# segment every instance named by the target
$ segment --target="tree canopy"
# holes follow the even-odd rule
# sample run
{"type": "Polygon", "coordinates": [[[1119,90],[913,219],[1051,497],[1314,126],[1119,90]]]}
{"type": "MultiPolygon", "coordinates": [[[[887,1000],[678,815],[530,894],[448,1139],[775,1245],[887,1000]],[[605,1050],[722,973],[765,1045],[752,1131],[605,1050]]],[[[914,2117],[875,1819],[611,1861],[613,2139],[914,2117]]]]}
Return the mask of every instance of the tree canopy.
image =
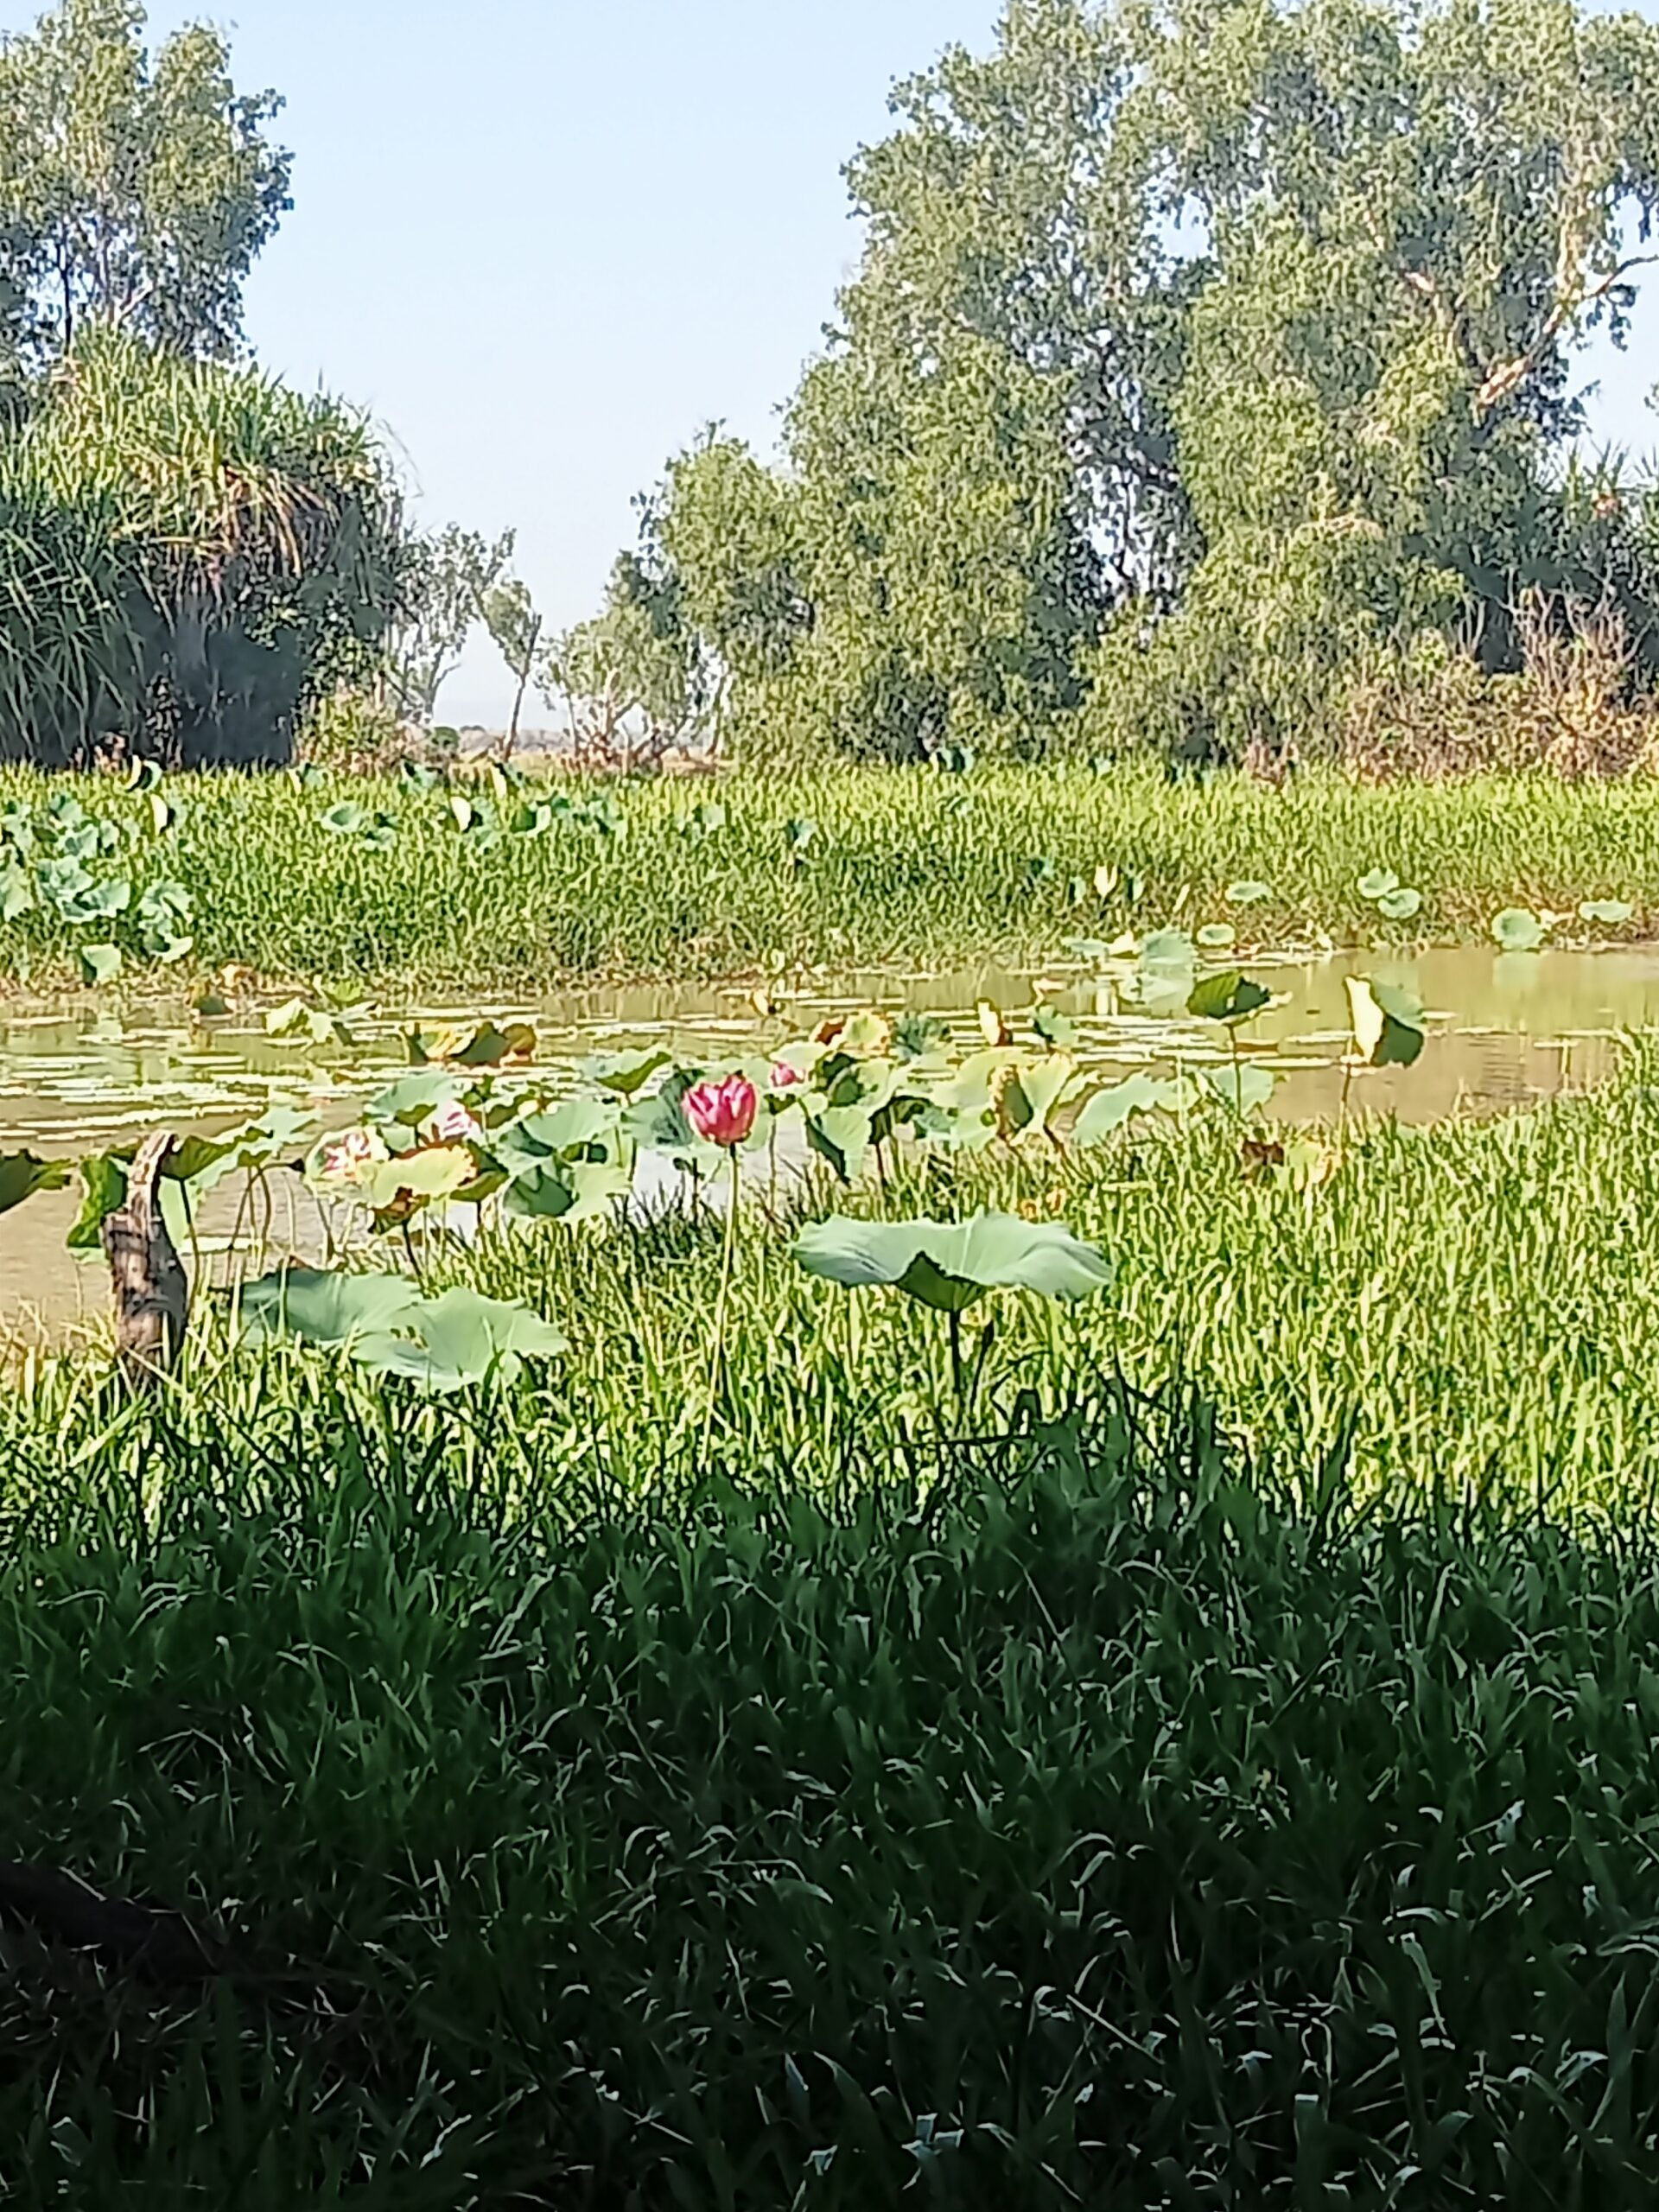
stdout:
{"type": "Polygon", "coordinates": [[[988,54],[955,49],[893,94],[893,130],[847,168],[866,244],[824,346],[788,406],[779,466],[713,436],[671,463],[639,556],[683,609],[683,648],[718,671],[704,686],[732,740],[752,747],[787,736],[906,759],[952,741],[1021,750],[1147,739],[1195,754],[1287,744],[1314,722],[1341,672],[1433,632],[1465,639],[1488,668],[1514,664],[1516,605],[1529,588],[1614,604],[1641,658],[1659,659],[1659,608],[1643,500],[1610,475],[1566,466],[1584,418],[1573,357],[1598,325],[1623,339],[1659,199],[1659,26],[1554,0],[1010,0],[988,54]]]}
{"type": "Polygon", "coordinates": [[[281,104],[273,93],[238,94],[231,80],[227,45],[219,32],[197,23],[177,31],[150,57],[144,46],[144,10],[137,0],[61,0],[31,31],[0,44],[0,315],[14,359],[35,367],[67,353],[84,324],[101,321],[181,353],[219,357],[236,351],[241,338],[243,285],[252,263],[289,207],[289,157],[265,135],[281,104]]]}

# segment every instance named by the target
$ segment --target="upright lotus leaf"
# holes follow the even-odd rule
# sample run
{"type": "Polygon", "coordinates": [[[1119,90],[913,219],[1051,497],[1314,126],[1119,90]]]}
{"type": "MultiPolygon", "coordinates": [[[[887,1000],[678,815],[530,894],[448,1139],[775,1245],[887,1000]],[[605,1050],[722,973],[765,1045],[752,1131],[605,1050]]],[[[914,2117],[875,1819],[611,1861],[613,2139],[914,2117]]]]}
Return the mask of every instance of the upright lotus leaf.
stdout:
{"type": "Polygon", "coordinates": [[[1421,893],[1414,888],[1402,887],[1381,895],[1376,901],[1378,912],[1385,918],[1396,921],[1405,921],[1414,918],[1420,912],[1423,904],[1421,893]]]}
{"type": "Polygon", "coordinates": [[[979,1027],[988,1046],[993,1049],[1008,1048],[1013,1043],[1012,1032],[1001,1009],[988,998],[977,1001],[976,1015],[979,1027]]]}
{"type": "Polygon", "coordinates": [[[1411,1066],[1420,1056],[1425,1042],[1424,1013],[1421,1002],[1405,989],[1361,977],[1347,977],[1345,982],[1357,1055],[1361,1061],[1372,1066],[1411,1066]]]}
{"type": "Polygon", "coordinates": [[[83,1159],[78,1165],[83,1195],[79,1211],[66,1238],[67,1248],[73,1251],[100,1251],[103,1223],[126,1202],[129,1166],[137,1147],[130,1145],[122,1151],[109,1151],[83,1159]]]}
{"type": "Polygon", "coordinates": [[[372,817],[368,810],[358,802],[344,801],[325,809],[318,817],[319,826],[332,834],[343,836],[359,836],[372,825],[372,817]]]}
{"type": "Polygon", "coordinates": [[[1537,950],[1543,943],[1547,931],[1546,925],[1540,916],[1528,909],[1513,907],[1503,910],[1492,918],[1491,935],[1504,952],[1529,952],[1537,950]]]}
{"type": "Polygon", "coordinates": [[[267,1012],[264,1017],[264,1032],[274,1040],[289,1043],[322,1045],[334,1041],[340,1032],[334,1017],[324,1010],[309,1006],[302,999],[295,998],[267,1012]]]}
{"type": "Polygon", "coordinates": [[[232,1172],[261,1170],[290,1160],[310,1125],[308,1117],[280,1103],[270,1109],[266,1115],[214,1140],[191,1134],[177,1142],[161,1171],[170,1180],[188,1185],[195,1193],[206,1193],[232,1172]]]}
{"type": "Polygon", "coordinates": [[[506,1125],[494,1140],[494,1148],[503,1160],[534,1163],[552,1157],[569,1160],[613,1155],[622,1149],[620,1116],[615,1100],[574,1096],[506,1125]]]}
{"type": "Polygon", "coordinates": [[[1252,1060],[1201,1070],[1201,1079],[1207,1090],[1224,1105],[1242,1118],[1268,1104],[1276,1087],[1276,1077],[1271,1071],[1252,1060]]]}
{"type": "Polygon", "coordinates": [[[852,1184],[861,1173],[874,1134],[874,1109],[861,1103],[845,1106],[830,1106],[805,1113],[804,1126],[808,1148],[826,1161],[842,1183],[852,1184]]]}
{"type": "Polygon", "coordinates": [[[4,1214],[39,1192],[63,1188],[69,1179],[66,1163],[44,1161],[27,1150],[14,1153],[0,1154],[0,1214],[4,1214]]]}
{"type": "Polygon", "coordinates": [[[253,1342],[288,1338],[328,1347],[347,1346],[362,1337],[394,1329],[424,1302],[416,1285],[406,1276],[391,1274],[354,1274],[295,1267],[281,1268],[234,1292],[244,1327],[253,1342]]]}
{"type": "Polygon", "coordinates": [[[1204,925],[1196,933],[1196,944],[1207,950],[1220,950],[1231,947],[1236,941],[1236,932],[1231,923],[1216,922],[1204,925]]]}
{"type": "Polygon", "coordinates": [[[1271,1002],[1271,994],[1263,987],[1235,969],[1206,977],[1195,987],[1187,1000],[1187,1011],[1194,1016],[1231,1025],[1250,1017],[1271,1002]]]}
{"type": "Polygon", "coordinates": [[[1149,1113],[1159,1108],[1160,1086],[1147,1074],[1136,1071],[1116,1084],[1096,1090],[1086,1102],[1070,1131],[1073,1143],[1087,1146],[1101,1142],[1137,1113],[1149,1113]]]}
{"type": "Polygon", "coordinates": [[[615,1202],[628,1198],[632,1189],[632,1168],[618,1160],[550,1160],[523,1166],[505,1182],[503,1208],[510,1217],[526,1219],[558,1219],[572,1225],[608,1212],[615,1202]]]}
{"type": "Polygon", "coordinates": [[[1357,886],[1360,895],[1369,900],[1376,901],[1396,892],[1402,887],[1400,877],[1394,871],[1377,867],[1360,878],[1357,886]]]}
{"type": "Polygon", "coordinates": [[[443,1107],[463,1100],[471,1095],[464,1080],[452,1074],[435,1071],[401,1077],[370,1099],[365,1110],[369,1122],[416,1129],[443,1107]]]}
{"type": "Polygon", "coordinates": [[[948,1035],[947,1025],[937,1017],[910,1013],[897,1015],[893,1025],[893,1052],[901,1062],[931,1058],[946,1041],[948,1035]]]}
{"type": "Polygon", "coordinates": [[[79,958],[84,977],[92,985],[101,986],[113,981],[119,973],[123,963],[123,956],[118,947],[112,944],[97,944],[79,947],[79,958]]]}
{"type": "Polygon", "coordinates": [[[1580,903],[1577,911],[1580,918],[1586,922],[1609,927],[1617,927],[1628,923],[1633,918],[1635,909],[1630,902],[1618,899],[1587,899],[1580,903]]]}
{"type": "Polygon", "coordinates": [[[1271,887],[1264,881],[1255,879],[1243,879],[1230,884],[1226,890],[1224,895],[1229,903],[1243,905],[1262,902],[1272,896],[1271,887]]]}
{"type": "Polygon", "coordinates": [[[892,1286],[939,1312],[961,1312],[992,1287],[1024,1288],[1069,1301],[1094,1294],[1109,1286],[1113,1271],[1103,1254],[1057,1222],[1030,1223],[1016,1217],[987,1212],[957,1224],[923,1220],[887,1224],[834,1217],[804,1230],[792,1249],[798,1262],[810,1274],[849,1287],[892,1286]]]}
{"type": "Polygon", "coordinates": [[[424,1147],[378,1164],[363,1178],[365,1201],[376,1214],[396,1213],[401,1217],[417,1207],[457,1195],[477,1174],[477,1164],[471,1151],[464,1146],[446,1144],[424,1147]]]}
{"type": "Polygon", "coordinates": [[[1047,1133],[1053,1114],[1077,1093],[1077,1065],[1071,1054],[1053,1052],[1038,1059],[1021,1059],[1010,1068],[993,1092],[1000,1127],[1005,1135],[1047,1133]]]}
{"type": "Polygon", "coordinates": [[[1032,1025],[1036,1036],[1052,1052],[1064,1052],[1071,1048],[1076,1043],[1077,1029],[1075,1021],[1050,1003],[1041,1001],[1034,1008],[1032,1025]]]}
{"type": "Polygon", "coordinates": [[[407,1040],[412,1065],[442,1064],[473,1068],[497,1067],[510,1063],[523,1065],[533,1057],[537,1040],[535,1028],[529,1023],[512,1023],[503,1029],[489,1020],[467,1027],[452,1027],[427,1037],[410,1032],[407,1040]]]}

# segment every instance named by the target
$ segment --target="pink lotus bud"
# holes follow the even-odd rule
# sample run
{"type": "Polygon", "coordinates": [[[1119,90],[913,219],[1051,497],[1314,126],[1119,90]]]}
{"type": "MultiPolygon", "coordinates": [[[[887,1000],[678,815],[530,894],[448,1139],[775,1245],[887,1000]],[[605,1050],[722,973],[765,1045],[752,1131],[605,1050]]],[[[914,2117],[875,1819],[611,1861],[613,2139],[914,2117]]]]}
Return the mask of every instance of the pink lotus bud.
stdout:
{"type": "Polygon", "coordinates": [[[773,1090],[787,1090],[798,1086],[804,1081],[801,1072],[789,1063],[780,1060],[773,1065],[770,1071],[769,1084],[773,1090]]]}
{"type": "Polygon", "coordinates": [[[350,1185],[364,1179],[366,1171],[389,1159],[388,1151],[377,1132],[365,1127],[348,1130],[323,1146],[315,1168],[315,1179],[327,1185],[350,1185]]]}
{"type": "Polygon", "coordinates": [[[734,1072],[717,1081],[702,1081],[686,1092],[681,1103],[695,1134],[704,1141],[732,1150],[745,1141],[753,1127],[759,1107],[759,1096],[754,1084],[746,1077],[734,1072]]]}
{"type": "Polygon", "coordinates": [[[420,1134],[423,1141],[429,1144],[473,1143],[480,1141],[485,1135],[482,1126],[460,1101],[449,1101],[439,1107],[422,1125],[420,1134]]]}

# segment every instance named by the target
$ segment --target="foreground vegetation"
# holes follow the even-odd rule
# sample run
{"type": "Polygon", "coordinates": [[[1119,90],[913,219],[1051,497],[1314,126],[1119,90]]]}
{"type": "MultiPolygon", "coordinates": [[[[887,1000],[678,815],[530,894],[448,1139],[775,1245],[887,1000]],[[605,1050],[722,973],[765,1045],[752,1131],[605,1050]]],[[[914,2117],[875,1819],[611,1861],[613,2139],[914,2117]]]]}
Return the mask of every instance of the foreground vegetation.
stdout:
{"type": "Polygon", "coordinates": [[[88,979],[86,948],[113,943],[134,979],[165,984],[234,963],[270,981],[319,980],[369,993],[486,989],[510,996],[575,981],[645,977],[673,982],[896,963],[946,969],[1060,957],[1070,939],[1226,921],[1243,947],[1488,937],[1495,913],[1516,905],[1562,915],[1560,934],[1602,941],[1608,929],[1577,918],[1586,899],[1630,905],[1620,934],[1659,931],[1659,786],[1643,779],[1573,785],[1532,777],[1376,787],[1312,773],[1278,791],[1235,775],[1171,786],[1154,770],[844,771],[784,780],[741,773],[716,779],[421,788],[402,779],[181,779],[130,791],[114,778],[67,785],[21,771],[0,772],[0,976],[42,988],[88,979]],[[1380,868],[1421,895],[1412,914],[1390,922],[1360,883],[1380,868]],[[144,893],[176,885],[185,903],[147,931],[144,893]],[[87,877],[38,873],[64,852],[87,877]]]}
{"type": "Polygon", "coordinates": [[[1496,1123],[1327,1132],[1281,1168],[1222,1106],[1136,1115],[1102,1145],[893,1152],[884,1185],[816,1190],[813,1212],[1063,1218],[1115,1263],[1109,1286],[1072,1305],[1004,1290],[969,1307],[960,1343],[923,1305],[809,1274],[794,1219],[747,1208],[723,1293],[718,1212],[517,1224],[425,1255],[426,1279],[533,1307],[534,1355],[438,1397],[339,1347],[232,1341],[233,1310],[206,1299],[173,1378],[135,1396],[101,1359],[34,1360],[0,1401],[0,1677],[8,1684],[0,1899],[11,1971],[0,2007],[0,2184],[15,2203],[771,2208],[894,2202],[912,2184],[947,2205],[1638,2207],[1659,2181],[1650,1891],[1659,1555],[1652,1533],[1659,1313],[1659,1063],[1643,1047],[1616,1090],[1496,1123]]]}
{"type": "Polygon", "coordinates": [[[0,2173],[11,2204],[775,2207],[892,2202],[917,2184],[944,2205],[1635,2206],[1651,2200],[1656,1974],[1649,1916],[1659,1559],[1641,1528],[1585,1534],[1464,1507],[1351,1521],[1338,1468],[1311,1500],[1219,1444],[1195,1405],[1144,1406],[1105,1389],[1061,1428],[897,1460],[874,1422],[843,1429],[836,1497],[809,1498],[785,1451],[642,1506],[573,1472],[555,1438],[584,1425],[582,1398],[438,1416],[317,1377],[199,1376],[183,1402],[105,1412],[99,1454],[54,1479],[0,1577],[0,1662],[8,1686],[4,1850],[191,1919],[106,1934],[102,1968],[36,1934],[9,1938],[0,2173]]]}

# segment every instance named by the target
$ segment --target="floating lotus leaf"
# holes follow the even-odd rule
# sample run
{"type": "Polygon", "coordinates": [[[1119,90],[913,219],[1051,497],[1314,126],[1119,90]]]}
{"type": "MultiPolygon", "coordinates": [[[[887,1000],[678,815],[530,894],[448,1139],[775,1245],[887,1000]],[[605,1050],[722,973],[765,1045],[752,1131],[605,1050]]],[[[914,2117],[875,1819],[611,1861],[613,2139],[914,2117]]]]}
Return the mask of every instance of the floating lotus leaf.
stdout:
{"type": "Polygon", "coordinates": [[[1504,952],[1529,952],[1537,950],[1543,943],[1547,931],[1546,925],[1536,913],[1524,908],[1512,907],[1502,911],[1494,917],[1491,925],[1492,937],[1504,952]]]}

